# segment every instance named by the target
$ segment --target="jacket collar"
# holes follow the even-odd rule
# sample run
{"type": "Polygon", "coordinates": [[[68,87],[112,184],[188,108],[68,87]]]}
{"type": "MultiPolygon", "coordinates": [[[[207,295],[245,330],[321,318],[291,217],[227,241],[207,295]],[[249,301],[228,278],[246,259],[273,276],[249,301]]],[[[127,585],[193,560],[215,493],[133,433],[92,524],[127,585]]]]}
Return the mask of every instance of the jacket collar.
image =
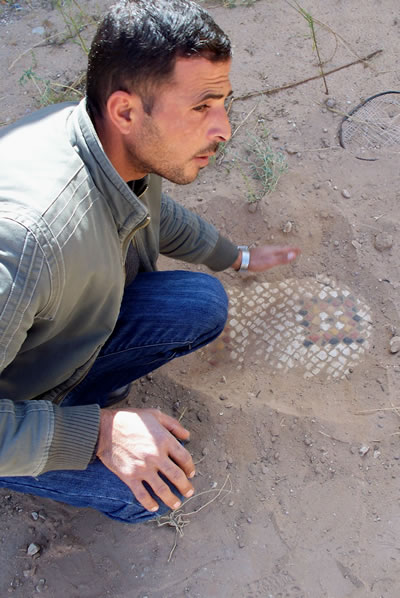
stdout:
{"type": "Polygon", "coordinates": [[[148,212],[143,204],[114,168],[104,151],[95,129],[86,109],[86,99],[84,98],[75,108],[71,114],[67,125],[71,143],[81,158],[88,170],[97,188],[107,202],[119,229],[126,229],[130,230],[136,225],[147,217],[148,212]]]}

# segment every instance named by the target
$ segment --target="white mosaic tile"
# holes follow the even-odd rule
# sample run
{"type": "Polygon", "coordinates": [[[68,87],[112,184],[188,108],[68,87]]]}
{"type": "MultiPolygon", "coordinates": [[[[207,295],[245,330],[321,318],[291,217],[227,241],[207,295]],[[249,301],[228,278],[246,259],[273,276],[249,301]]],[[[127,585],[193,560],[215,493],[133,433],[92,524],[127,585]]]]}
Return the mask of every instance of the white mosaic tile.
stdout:
{"type": "Polygon", "coordinates": [[[293,368],[302,368],[304,376],[324,375],[328,378],[336,379],[344,377],[349,368],[357,364],[368,349],[372,330],[370,309],[362,300],[355,298],[350,290],[339,286],[336,282],[323,277],[301,280],[291,279],[277,283],[261,283],[247,284],[245,290],[230,287],[227,292],[230,298],[229,341],[226,347],[226,353],[231,356],[238,368],[251,367],[255,354],[259,358],[264,357],[266,363],[273,370],[288,371],[293,368]],[[354,321],[354,315],[359,316],[354,321]]]}

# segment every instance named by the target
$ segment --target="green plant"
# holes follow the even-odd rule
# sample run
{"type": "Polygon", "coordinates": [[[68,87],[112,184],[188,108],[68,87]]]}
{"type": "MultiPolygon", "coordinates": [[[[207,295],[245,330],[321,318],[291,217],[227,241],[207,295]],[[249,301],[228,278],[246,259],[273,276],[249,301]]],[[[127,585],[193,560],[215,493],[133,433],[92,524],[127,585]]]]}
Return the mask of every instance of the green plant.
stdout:
{"type": "Polygon", "coordinates": [[[62,16],[67,28],[69,34],[68,37],[74,39],[82,49],[87,56],[89,52],[89,48],[82,35],[82,32],[93,20],[82,8],[76,0],[56,0],[55,6],[62,16]]]}
{"type": "Polygon", "coordinates": [[[262,135],[256,135],[249,140],[245,147],[247,156],[246,163],[250,168],[250,176],[246,174],[239,162],[238,167],[247,189],[247,200],[251,203],[261,200],[265,195],[274,191],[282,174],[286,172],[288,168],[286,157],[282,152],[273,150],[268,140],[268,131],[263,131],[262,135]]]}
{"type": "Polygon", "coordinates": [[[83,94],[81,88],[83,81],[83,77],[82,76],[70,85],[66,85],[50,81],[39,76],[35,71],[36,63],[33,56],[33,63],[31,67],[23,72],[19,80],[19,84],[23,86],[30,84],[33,86],[37,94],[37,102],[39,107],[43,107],[52,104],[67,101],[73,101],[79,99],[83,94]]]}
{"type": "Polygon", "coordinates": [[[301,7],[296,0],[295,1],[295,5],[292,5],[289,1],[288,3],[291,7],[295,9],[306,21],[309,27],[311,33],[311,37],[313,42],[313,48],[316,52],[321,75],[324,82],[325,92],[328,96],[329,93],[324,72],[323,67],[323,62],[322,62],[317,41],[315,29],[315,21],[311,14],[301,7]]]}

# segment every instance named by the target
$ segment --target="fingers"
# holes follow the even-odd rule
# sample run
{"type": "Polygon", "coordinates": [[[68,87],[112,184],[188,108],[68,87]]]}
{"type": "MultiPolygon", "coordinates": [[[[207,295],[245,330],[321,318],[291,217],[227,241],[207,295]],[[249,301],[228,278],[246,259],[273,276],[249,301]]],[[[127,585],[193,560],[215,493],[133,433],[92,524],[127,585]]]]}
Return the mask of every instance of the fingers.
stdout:
{"type": "Polygon", "coordinates": [[[193,495],[194,489],[181,469],[170,460],[168,458],[159,472],[155,472],[147,475],[143,481],[133,480],[129,485],[137,500],[142,504],[145,509],[154,512],[159,508],[157,501],[153,498],[143,483],[144,481],[149,485],[156,496],[166,505],[173,510],[178,508],[181,504],[181,500],[176,496],[166,482],[160,477],[159,473],[162,473],[168,481],[174,485],[179,493],[188,498],[193,495]]]}
{"type": "Polygon", "coordinates": [[[165,414],[160,411],[157,411],[157,417],[160,423],[170,432],[177,438],[181,440],[188,440],[190,436],[190,432],[186,429],[174,418],[165,414]]]}
{"type": "MultiPolygon", "coordinates": [[[[190,454],[183,446],[177,442],[172,444],[169,451],[169,454],[171,458],[179,467],[185,474],[189,478],[194,477],[195,473],[195,467],[192,458],[190,454]]],[[[182,494],[186,494],[185,493],[181,491],[182,494]]]]}
{"type": "Polygon", "coordinates": [[[135,480],[128,484],[131,490],[135,497],[141,504],[145,509],[151,512],[157,511],[159,507],[158,503],[157,503],[144,486],[141,481],[135,480]]]}
{"type": "Polygon", "coordinates": [[[281,248],[277,248],[277,257],[279,258],[279,262],[278,263],[282,264],[289,263],[295,259],[300,254],[300,250],[299,248],[291,247],[283,247],[281,248]]]}
{"type": "Polygon", "coordinates": [[[251,250],[251,254],[249,270],[252,271],[263,271],[273,267],[290,263],[300,254],[300,248],[289,246],[263,246],[251,250]]]}

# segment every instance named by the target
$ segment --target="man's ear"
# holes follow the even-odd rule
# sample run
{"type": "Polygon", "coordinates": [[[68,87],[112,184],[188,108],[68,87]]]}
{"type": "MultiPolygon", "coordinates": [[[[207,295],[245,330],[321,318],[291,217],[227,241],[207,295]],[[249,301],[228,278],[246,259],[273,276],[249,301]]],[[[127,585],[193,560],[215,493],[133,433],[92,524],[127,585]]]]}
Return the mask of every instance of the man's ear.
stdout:
{"type": "Polygon", "coordinates": [[[116,91],[111,94],[107,101],[106,108],[108,117],[110,121],[122,135],[126,135],[130,133],[138,118],[143,109],[140,97],[136,94],[123,91],[116,91]]]}

